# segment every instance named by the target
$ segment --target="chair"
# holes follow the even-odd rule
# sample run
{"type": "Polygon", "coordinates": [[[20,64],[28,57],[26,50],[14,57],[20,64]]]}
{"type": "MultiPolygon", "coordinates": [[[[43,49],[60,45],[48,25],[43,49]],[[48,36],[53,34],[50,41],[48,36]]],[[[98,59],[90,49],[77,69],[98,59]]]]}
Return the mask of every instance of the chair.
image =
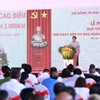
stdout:
{"type": "Polygon", "coordinates": [[[16,97],[10,99],[13,100],[21,100],[20,96],[16,96],[16,97]]]}
{"type": "Polygon", "coordinates": [[[72,87],[74,87],[75,83],[75,82],[70,81],[66,81],[64,84],[67,86],[72,87]]]}
{"type": "Polygon", "coordinates": [[[95,80],[91,78],[87,78],[86,81],[87,87],[89,88],[94,84],[96,84],[96,81],[95,80]]]}
{"type": "Polygon", "coordinates": [[[12,90],[5,90],[8,92],[9,98],[13,98],[19,95],[14,91],[12,90]]]}
{"type": "Polygon", "coordinates": [[[75,100],[84,100],[84,99],[80,94],[76,93],[76,95],[75,100]]]}
{"type": "Polygon", "coordinates": [[[40,84],[36,85],[34,87],[36,94],[39,94],[43,96],[45,98],[43,99],[50,100],[50,95],[48,90],[44,85],[40,84]]]}

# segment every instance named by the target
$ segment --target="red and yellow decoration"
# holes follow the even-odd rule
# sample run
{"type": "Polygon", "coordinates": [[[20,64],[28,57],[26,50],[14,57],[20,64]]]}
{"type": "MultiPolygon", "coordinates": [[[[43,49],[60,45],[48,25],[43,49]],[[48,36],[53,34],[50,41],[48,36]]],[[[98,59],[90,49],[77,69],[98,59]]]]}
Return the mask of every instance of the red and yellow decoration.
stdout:
{"type": "Polygon", "coordinates": [[[76,49],[71,46],[67,45],[68,46],[64,45],[66,46],[59,47],[59,53],[62,55],[63,59],[73,59],[74,56],[76,52],[76,49]]]}

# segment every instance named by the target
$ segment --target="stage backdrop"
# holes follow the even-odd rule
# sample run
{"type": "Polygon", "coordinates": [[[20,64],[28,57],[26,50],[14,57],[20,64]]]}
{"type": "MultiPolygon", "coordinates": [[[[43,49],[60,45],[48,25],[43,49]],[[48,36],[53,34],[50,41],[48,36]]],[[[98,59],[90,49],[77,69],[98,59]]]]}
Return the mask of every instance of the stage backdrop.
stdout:
{"type": "Polygon", "coordinates": [[[69,8],[65,9],[56,9],[38,10],[18,11],[1,11],[0,14],[0,50],[6,54],[9,66],[11,67],[15,66],[15,67],[19,66],[23,63],[27,63],[31,64],[34,70],[40,70],[54,66],[58,68],[60,71],[63,67],[63,60],[61,56],[58,51],[58,48],[61,46],[67,45],[72,41],[71,37],[74,35],[77,36],[77,41],[79,41],[80,45],[80,50],[81,50],[79,58],[79,63],[82,70],[87,70],[90,64],[93,63],[99,68],[100,54],[100,8],[69,8]],[[48,43],[48,47],[37,49],[39,48],[32,48],[30,44],[32,40],[32,36],[37,33],[36,32],[36,27],[38,26],[42,27],[41,28],[41,33],[45,35],[45,39],[43,40],[48,43]]]}

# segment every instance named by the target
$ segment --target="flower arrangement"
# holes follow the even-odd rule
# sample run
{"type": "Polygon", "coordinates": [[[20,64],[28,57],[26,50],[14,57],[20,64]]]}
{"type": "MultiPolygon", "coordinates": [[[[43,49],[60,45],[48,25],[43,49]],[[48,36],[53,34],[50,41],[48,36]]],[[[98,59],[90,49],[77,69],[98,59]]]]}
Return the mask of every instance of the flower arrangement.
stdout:
{"type": "Polygon", "coordinates": [[[69,45],[66,46],[66,45],[58,48],[60,49],[58,50],[61,55],[62,55],[63,59],[73,59],[74,56],[76,52],[76,49],[73,47],[69,45]]]}

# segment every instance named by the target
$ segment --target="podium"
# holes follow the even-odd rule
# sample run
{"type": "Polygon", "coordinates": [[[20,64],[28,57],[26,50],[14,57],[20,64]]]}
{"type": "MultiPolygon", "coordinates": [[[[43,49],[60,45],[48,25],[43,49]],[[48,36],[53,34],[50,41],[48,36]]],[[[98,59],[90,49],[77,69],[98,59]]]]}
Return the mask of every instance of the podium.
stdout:
{"type": "Polygon", "coordinates": [[[68,59],[70,60],[64,59],[64,68],[67,68],[68,65],[71,64],[73,65],[74,61],[73,59],[68,59]]]}
{"type": "Polygon", "coordinates": [[[76,55],[72,58],[74,59],[66,59],[62,60],[64,61],[64,68],[68,68],[66,67],[70,64],[72,64],[75,68],[76,66],[78,55],[76,55]]]}

